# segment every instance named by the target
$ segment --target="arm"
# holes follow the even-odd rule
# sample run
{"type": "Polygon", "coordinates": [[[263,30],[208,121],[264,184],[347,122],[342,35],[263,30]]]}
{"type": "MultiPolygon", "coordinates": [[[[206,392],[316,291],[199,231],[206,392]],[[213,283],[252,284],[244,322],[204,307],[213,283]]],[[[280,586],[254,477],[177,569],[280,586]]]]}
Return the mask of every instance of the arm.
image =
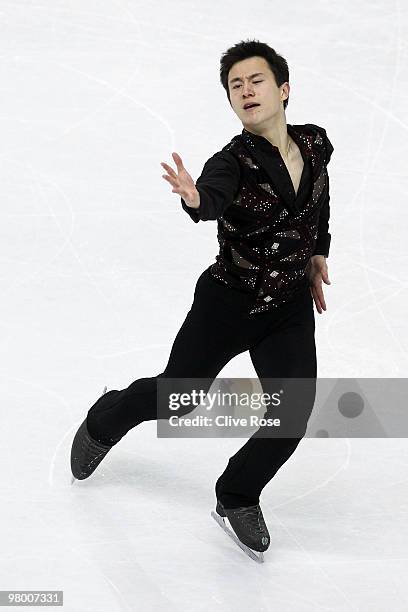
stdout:
{"type": "Polygon", "coordinates": [[[330,206],[329,179],[327,175],[327,195],[320,211],[318,225],[318,230],[315,248],[312,255],[323,255],[327,258],[329,254],[331,239],[331,235],[329,232],[330,206]]]}
{"type": "Polygon", "coordinates": [[[215,220],[222,215],[225,208],[231,204],[239,186],[240,170],[238,162],[232,154],[224,151],[220,151],[212,156],[205,164],[201,174],[196,183],[196,188],[199,194],[199,204],[198,208],[188,206],[184,199],[181,198],[182,207],[189,215],[194,222],[211,220],[215,220]]]}
{"type": "MultiPolygon", "coordinates": [[[[310,290],[319,314],[326,310],[326,305],[322,287],[322,281],[326,284],[330,285],[331,281],[329,280],[326,259],[328,257],[331,239],[331,235],[328,230],[329,229],[330,209],[329,176],[327,174],[327,184],[326,197],[320,212],[318,224],[318,233],[315,248],[306,270],[308,276],[310,281],[310,290]]],[[[325,161],[326,167],[330,159],[334,149],[323,128],[317,128],[323,138],[325,146],[325,161]]]]}
{"type": "MultiPolygon", "coordinates": [[[[329,254],[331,239],[331,235],[329,232],[330,206],[329,176],[327,174],[327,184],[326,197],[320,211],[318,226],[318,231],[316,243],[313,255],[323,255],[327,258],[329,254]]],[[[326,167],[329,162],[334,149],[334,148],[327,135],[325,128],[318,127],[319,132],[323,139],[325,147],[325,161],[326,167]]]]}

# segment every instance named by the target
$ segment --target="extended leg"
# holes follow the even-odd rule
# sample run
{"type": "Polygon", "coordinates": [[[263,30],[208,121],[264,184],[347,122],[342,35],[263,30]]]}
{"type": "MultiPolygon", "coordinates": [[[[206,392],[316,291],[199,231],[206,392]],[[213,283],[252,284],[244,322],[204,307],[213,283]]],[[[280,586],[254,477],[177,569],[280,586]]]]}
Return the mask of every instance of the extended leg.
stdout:
{"type": "MultiPolygon", "coordinates": [[[[192,308],[188,313],[174,341],[166,368],[161,375],[136,380],[123,390],[111,390],[100,397],[90,409],[86,419],[75,436],[71,454],[71,463],[74,475],[78,478],[85,479],[92,473],[111,447],[115,444],[132,428],[144,421],[157,419],[157,386],[158,378],[202,378],[200,385],[206,393],[217,374],[231,358],[248,348],[242,328],[242,307],[233,305],[231,309],[225,299],[227,294],[225,289],[216,285],[203,274],[197,282],[192,308]]],[[[180,415],[193,410],[195,406],[191,405],[180,410],[180,415]]]]}

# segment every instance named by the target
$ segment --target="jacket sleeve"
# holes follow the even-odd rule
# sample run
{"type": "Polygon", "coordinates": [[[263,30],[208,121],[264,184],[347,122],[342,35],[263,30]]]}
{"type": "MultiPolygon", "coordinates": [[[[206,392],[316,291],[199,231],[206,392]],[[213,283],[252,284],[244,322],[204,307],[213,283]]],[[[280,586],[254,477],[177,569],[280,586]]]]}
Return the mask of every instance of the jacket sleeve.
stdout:
{"type": "Polygon", "coordinates": [[[189,208],[182,197],[181,199],[182,207],[188,214],[195,223],[201,221],[214,220],[221,216],[223,212],[232,202],[239,188],[240,174],[240,170],[239,163],[232,153],[224,151],[219,151],[206,161],[200,176],[196,182],[196,187],[200,195],[200,205],[198,209],[189,208]]]}
{"type": "Polygon", "coordinates": [[[327,192],[325,200],[320,211],[318,225],[318,232],[314,252],[313,250],[313,255],[323,255],[327,258],[329,254],[331,239],[331,235],[329,232],[330,206],[329,179],[327,174],[327,192]]]}
{"type": "MultiPolygon", "coordinates": [[[[331,235],[329,232],[330,206],[329,174],[327,177],[327,184],[326,197],[321,208],[318,225],[318,231],[315,248],[312,255],[323,255],[328,258],[329,254],[331,239],[331,235]]],[[[325,161],[326,167],[329,162],[334,149],[332,144],[327,136],[326,129],[316,126],[318,130],[323,138],[325,147],[325,161]]]]}

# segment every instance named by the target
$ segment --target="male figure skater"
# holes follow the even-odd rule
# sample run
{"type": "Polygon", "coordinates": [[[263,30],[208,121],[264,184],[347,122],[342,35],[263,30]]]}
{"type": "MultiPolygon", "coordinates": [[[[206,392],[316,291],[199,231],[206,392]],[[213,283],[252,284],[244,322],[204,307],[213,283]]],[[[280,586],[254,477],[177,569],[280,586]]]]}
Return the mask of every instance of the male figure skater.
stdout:
{"type": "MultiPolygon", "coordinates": [[[[182,209],[196,222],[216,219],[220,249],[215,261],[198,278],[191,308],[175,338],[165,370],[159,375],[134,381],[126,389],[105,392],[90,409],[72,443],[71,468],[75,479],[85,479],[92,473],[113,446],[132,428],[144,421],[157,419],[157,378],[214,378],[233,357],[248,350],[258,378],[305,378],[315,381],[317,373],[313,300],[319,313],[327,309],[321,283],[330,284],[326,262],[331,238],[329,231],[329,181],[326,167],[333,149],[324,129],[314,124],[296,125],[287,124],[285,115],[290,89],[287,61],[264,42],[242,41],[226,51],[221,58],[220,76],[231,106],[243,125],[243,130],[205,163],[201,176],[194,182],[177,153],[172,153],[177,170],[165,163],[161,164],[167,173],[163,177],[181,198],[182,209]]],[[[269,547],[270,539],[259,503],[260,492],[295,450],[302,437],[264,437],[256,432],[230,460],[216,483],[217,515],[228,519],[241,544],[262,554],[269,547]]],[[[314,393],[304,399],[304,433],[314,401],[314,393]]]]}

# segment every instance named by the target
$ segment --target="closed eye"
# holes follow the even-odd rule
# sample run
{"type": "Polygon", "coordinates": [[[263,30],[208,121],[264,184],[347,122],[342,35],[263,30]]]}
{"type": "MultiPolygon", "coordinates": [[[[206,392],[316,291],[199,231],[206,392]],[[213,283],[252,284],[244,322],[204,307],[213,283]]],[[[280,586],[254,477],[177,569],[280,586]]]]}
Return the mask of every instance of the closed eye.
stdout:
{"type": "MultiPolygon", "coordinates": [[[[260,81],[254,81],[254,84],[260,83],[264,81],[262,80],[258,80],[260,81]]],[[[232,88],[235,89],[237,88],[240,87],[240,84],[236,85],[232,88]]]]}

